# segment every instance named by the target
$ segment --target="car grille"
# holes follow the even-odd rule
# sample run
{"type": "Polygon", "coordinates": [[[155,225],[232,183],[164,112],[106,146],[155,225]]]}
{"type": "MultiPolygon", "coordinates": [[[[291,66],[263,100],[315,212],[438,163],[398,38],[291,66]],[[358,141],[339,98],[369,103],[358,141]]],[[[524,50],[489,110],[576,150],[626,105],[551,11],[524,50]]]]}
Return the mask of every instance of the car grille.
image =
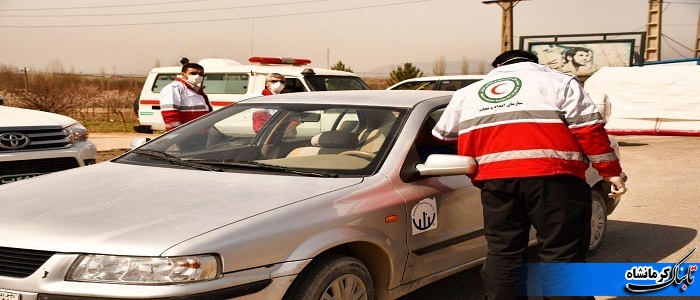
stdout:
{"type": "Polygon", "coordinates": [[[80,166],[78,161],[74,158],[70,157],[64,157],[60,158],[52,158],[28,160],[10,161],[0,161],[0,176],[7,175],[23,174],[42,173],[48,173],[60,171],[78,167],[80,166]]]}
{"type": "Polygon", "coordinates": [[[21,151],[65,148],[70,146],[70,141],[66,135],[62,127],[58,126],[44,126],[40,127],[20,127],[14,128],[8,127],[0,128],[0,135],[7,133],[21,133],[27,135],[30,141],[30,144],[20,149],[7,149],[0,147],[0,154],[5,153],[21,151]]]}
{"type": "Polygon", "coordinates": [[[22,278],[27,277],[32,274],[48,260],[55,253],[46,251],[20,249],[0,247],[0,276],[22,278]]]}

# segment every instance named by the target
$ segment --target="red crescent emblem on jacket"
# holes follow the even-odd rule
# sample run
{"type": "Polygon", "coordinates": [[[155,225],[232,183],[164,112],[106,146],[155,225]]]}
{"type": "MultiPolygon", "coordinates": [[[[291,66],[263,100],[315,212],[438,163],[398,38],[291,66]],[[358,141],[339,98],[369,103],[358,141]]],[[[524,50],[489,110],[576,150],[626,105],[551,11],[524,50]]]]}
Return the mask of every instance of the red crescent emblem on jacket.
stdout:
{"type": "Polygon", "coordinates": [[[497,92],[496,89],[501,86],[507,83],[499,83],[501,84],[494,85],[491,89],[490,91],[491,93],[497,95],[505,93],[503,92],[497,92]]]}

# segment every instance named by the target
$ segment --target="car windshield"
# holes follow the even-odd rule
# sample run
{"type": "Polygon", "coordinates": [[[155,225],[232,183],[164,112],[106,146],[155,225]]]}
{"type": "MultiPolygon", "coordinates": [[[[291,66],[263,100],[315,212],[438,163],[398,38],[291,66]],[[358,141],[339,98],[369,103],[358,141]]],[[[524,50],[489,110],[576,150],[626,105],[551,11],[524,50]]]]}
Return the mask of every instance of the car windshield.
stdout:
{"type": "Polygon", "coordinates": [[[308,83],[314,91],[329,91],[352,90],[369,90],[370,88],[367,84],[362,81],[359,77],[347,76],[332,76],[314,75],[306,78],[308,83]]]}
{"type": "Polygon", "coordinates": [[[248,104],[240,103],[217,111],[168,133],[120,158],[116,162],[164,167],[185,168],[207,171],[232,172],[240,171],[332,177],[345,176],[367,176],[376,172],[387,153],[407,112],[405,108],[372,107],[337,105],[269,104],[248,104]]]}

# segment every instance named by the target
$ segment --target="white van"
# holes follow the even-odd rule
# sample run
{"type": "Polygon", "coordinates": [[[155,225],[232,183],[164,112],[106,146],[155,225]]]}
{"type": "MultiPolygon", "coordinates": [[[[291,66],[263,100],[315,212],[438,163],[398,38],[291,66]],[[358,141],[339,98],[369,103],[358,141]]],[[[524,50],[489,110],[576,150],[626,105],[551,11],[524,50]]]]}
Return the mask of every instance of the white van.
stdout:
{"type": "MultiPolygon", "coordinates": [[[[367,90],[371,88],[354,73],[325,69],[306,67],[312,61],[305,59],[301,59],[278,57],[252,57],[248,60],[254,64],[244,65],[231,59],[221,59],[213,58],[203,59],[197,62],[205,68],[205,77],[203,84],[211,104],[215,110],[247,98],[262,94],[265,84],[265,77],[270,73],[278,73],[286,76],[285,92],[325,91],[340,90],[367,90]]],[[[147,78],[139,98],[137,109],[140,125],[134,126],[134,131],[142,133],[153,133],[153,130],[165,130],[165,126],[161,115],[159,97],[160,90],[168,84],[172,82],[181,71],[181,66],[156,68],[152,69],[147,78]]]]}
{"type": "Polygon", "coordinates": [[[386,90],[432,90],[455,91],[475,82],[483,79],[486,75],[446,75],[444,76],[433,76],[413,78],[402,81],[391,86],[386,90]]]}

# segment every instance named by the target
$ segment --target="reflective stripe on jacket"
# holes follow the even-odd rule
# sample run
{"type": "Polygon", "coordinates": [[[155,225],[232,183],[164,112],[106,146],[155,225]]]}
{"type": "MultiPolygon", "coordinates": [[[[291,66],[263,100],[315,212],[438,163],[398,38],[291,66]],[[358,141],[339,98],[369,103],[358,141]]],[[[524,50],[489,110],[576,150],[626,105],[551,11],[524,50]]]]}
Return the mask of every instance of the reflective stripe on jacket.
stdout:
{"type": "Polygon", "coordinates": [[[604,128],[605,123],[595,105],[582,88],[577,78],[534,63],[524,62],[498,67],[484,79],[457,91],[433,131],[434,136],[444,140],[458,140],[458,154],[475,157],[478,164],[477,172],[470,177],[475,181],[504,178],[518,178],[567,174],[584,178],[589,161],[601,176],[620,176],[621,168],[604,128]]]}

